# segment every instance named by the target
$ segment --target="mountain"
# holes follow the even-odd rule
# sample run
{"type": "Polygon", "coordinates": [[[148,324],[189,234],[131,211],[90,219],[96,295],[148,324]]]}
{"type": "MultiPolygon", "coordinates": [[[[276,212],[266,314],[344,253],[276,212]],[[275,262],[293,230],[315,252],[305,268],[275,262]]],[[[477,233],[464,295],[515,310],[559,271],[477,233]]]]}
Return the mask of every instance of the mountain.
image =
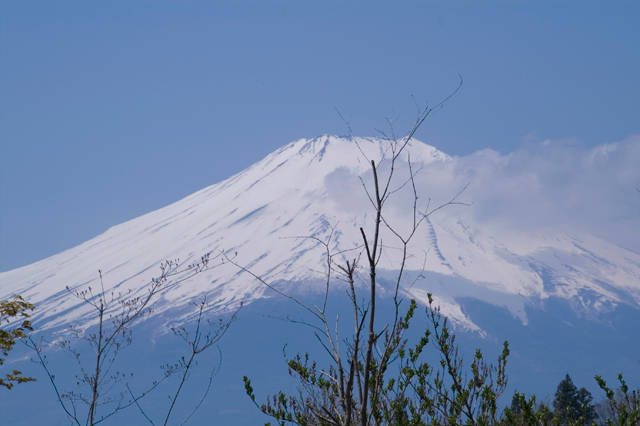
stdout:
{"type": "MultiPolygon", "coordinates": [[[[370,159],[379,162],[389,153],[383,139],[323,136],[290,143],[237,175],[202,190],[171,205],[112,228],[85,243],[34,264],[0,274],[0,299],[17,293],[39,306],[35,318],[53,328],[86,315],[87,307],[69,297],[66,286],[78,290],[98,283],[98,269],[103,271],[105,291],[144,291],[151,277],[159,275],[158,265],[166,259],[178,259],[183,264],[195,262],[208,253],[214,265],[222,252],[237,254],[235,260],[269,282],[300,283],[295,288],[312,291],[322,282],[326,260],[323,248],[312,237],[326,242],[333,230],[331,249],[336,252],[354,249],[343,257],[355,257],[362,246],[359,228],[371,225],[372,209],[362,184],[371,185],[370,159]]],[[[525,306],[538,306],[551,296],[568,300],[576,311],[591,317],[614,309],[619,303],[640,309],[640,256],[585,232],[568,234],[508,231],[499,236],[486,233],[464,215],[472,206],[448,206],[429,217],[411,242],[407,284],[424,268],[427,279],[420,280],[410,289],[413,296],[424,302],[427,291],[434,293],[446,313],[465,329],[481,330],[460,308],[459,298],[470,298],[505,308],[524,324],[528,323],[525,306]]],[[[224,265],[210,270],[163,293],[155,305],[156,314],[188,304],[195,296],[207,294],[220,310],[231,309],[234,305],[273,295],[267,288],[232,265],[224,265]]],[[[402,157],[411,159],[413,170],[446,165],[452,158],[432,147],[413,139],[402,157]]],[[[410,220],[412,201],[408,185],[391,198],[385,212],[386,221],[402,232],[410,220]]],[[[429,194],[438,192],[437,184],[417,179],[420,209],[446,202],[454,193],[430,199],[429,194]]],[[[382,236],[388,245],[380,266],[390,274],[397,268],[399,243],[389,234],[382,236]]],[[[406,161],[401,161],[392,184],[399,187],[409,176],[406,161]]],[[[473,202],[473,186],[459,198],[473,202]]]]}
{"type": "MultiPolygon", "coordinates": [[[[159,275],[161,261],[178,259],[181,265],[191,264],[208,255],[210,268],[160,293],[153,303],[152,325],[181,323],[190,313],[189,304],[205,296],[211,304],[211,314],[223,315],[243,303],[249,306],[247,316],[258,322],[245,326],[243,340],[258,341],[267,334],[281,335],[282,329],[275,326],[265,330],[260,310],[268,315],[294,310],[282,298],[233,264],[223,261],[226,255],[276,287],[311,301],[324,291],[327,257],[323,242],[327,243],[335,263],[358,258],[363,250],[361,229],[371,230],[374,210],[366,191],[373,191],[370,160],[379,164],[381,183],[388,177],[391,153],[385,139],[324,136],[313,139],[301,139],[285,146],[233,177],[208,187],[166,207],[114,227],[83,244],[46,259],[0,275],[0,300],[18,294],[37,306],[33,320],[41,331],[55,333],[71,324],[89,326],[95,322],[88,305],[70,296],[68,291],[100,286],[98,270],[102,271],[105,293],[130,291],[140,296],[146,292],[151,279],[159,275]]],[[[453,164],[453,158],[431,146],[412,139],[398,160],[389,188],[394,191],[384,209],[385,222],[401,235],[407,235],[413,222],[414,188],[409,178],[413,173],[418,213],[445,206],[424,219],[408,247],[409,254],[402,288],[423,304],[430,292],[470,346],[494,347],[507,338],[514,349],[513,372],[520,374],[519,389],[551,393],[569,368],[580,368],[584,381],[596,374],[633,370],[640,348],[636,325],[640,319],[640,255],[591,234],[588,230],[487,228],[473,216],[474,187],[461,184],[453,189],[439,180],[440,172],[453,164]],[[457,196],[455,204],[445,205],[457,196]]],[[[382,233],[383,250],[379,265],[380,288],[383,300],[402,259],[401,243],[386,227],[382,233]]],[[[254,351],[246,342],[238,342],[234,360],[254,351]]],[[[341,280],[331,281],[340,297],[341,280]]],[[[268,339],[263,345],[287,343],[268,339]]],[[[367,279],[364,269],[359,279],[367,279]]]]}

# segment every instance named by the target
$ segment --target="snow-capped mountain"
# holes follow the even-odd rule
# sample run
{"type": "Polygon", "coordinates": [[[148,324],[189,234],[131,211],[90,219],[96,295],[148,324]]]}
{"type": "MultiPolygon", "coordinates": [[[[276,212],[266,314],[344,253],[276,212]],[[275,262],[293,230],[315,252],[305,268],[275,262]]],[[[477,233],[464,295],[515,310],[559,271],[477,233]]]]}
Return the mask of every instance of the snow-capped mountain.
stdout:
{"type": "MultiPolygon", "coordinates": [[[[171,205],[112,228],[85,243],[34,264],[0,274],[0,300],[17,293],[38,306],[34,319],[46,327],[60,326],[87,314],[87,306],[69,296],[66,287],[79,290],[98,283],[98,269],[103,271],[105,291],[145,291],[151,278],[159,274],[158,264],[167,259],[178,259],[184,265],[197,261],[208,253],[214,266],[223,251],[267,281],[301,292],[320,292],[326,266],[326,252],[316,239],[328,242],[336,260],[356,258],[363,247],[359,228],[370,229],[374,212],[366,191],[372,189],[371,159],[380,165],[382,182],[389,173],[389,147],[383,139],[324,136],[290,143],[237,175],[195,193],[171,205]]],[[[580,315],[596,316],[621,304],[640,309],[640,255],[584,232],[546,233],[541,231],[483,230],[471,217],[473,184],[456,199],[468,205],[449,205],[426,218],[410,244],[405,286],[412,296],[424,302],[429,291],[435,295],[445,314],[465,329],[481,330],[461,307],[460,299],[468,298],[505,308],[524,325],[528,324],[527,306],[541,307],[549,297],[566,299],[580,315]]],[[[412,221],[413,189],[407,182],[411,172],[416,173],[417,210],[423,212],[449,201],[457,192],[445,193],[431,170],[447,166],[453,159],[431,146],[412,140],[399,158],[390,187],[395,192],[384,209],[385,221],[401,234],[409,232],[412,221]]],[[[183,307],[199,295],[206,295],[218,310],[232,309],[236,304],[274,295],[269,289],[230,263],[208,270],[162,293],[153,305],[156,314],[183,307]]],[[[399,241],[387,229],[383,234],[384,251],[380,264],[382,284],[396,273],[401,255],[399,241]]]]}
{"type": "MultiPolygon", "coordinates": [[[[291,300],[283,298],[231,263],[220,264],[225,254],[266,281],[311,304],[322,299],[327,262],[325,241],[337,264],[359,257],[363,249],[361,226],[371,239],[375,211],[366,192],[374,190],[370,161],[377,163],[380,181],[384,186],[391,170],[389,145],[382,139],[323,137],[293,142],[240,173],[159,210],[114,227],[84,244],[23,268],[0,273],[0,301],[18,293],[37,307],[33,317],[37,330],[33,335],[52,341],[68,338],[63,330],[71,324],[85,330],[96,321],[88,305],[69,294],[69,290],[99,289],[98,269],[102,271],[105,292],[145,294],[152,279],[160,274],[160,262],[178,259],[183,267],[209,255],[209,268],[160,292],[152,301],[153,316],[135,326],[135,344],[118,358],[119,368],[136,373],[135,383],[141,386],[158,379],[158,367],[181,357],[182,342],[167,332],[167,323],[189,326],[193,309],[187,305],[206,296],[211,305],[210,320],[246,304],[220,347],[225,359],[207,400],[193,424],[239,425],[265,422],[245,392],[242,379],[245,374],[255,380],[256,391],[265,395],[277,389],[293,389],[282,356],[283,345],[290,344],[288,353],[309,351],[313,357],[325,354],[312,333],[298,332],[300,325],[267,317],[304,315],[291,300]]],[[[476,200],[484,183],[474,185],[473,167],[456,168],[457,159],[413,139],[398,159],[389,188],[392,194],[383,208],[384,222],[405,238],[412,228],[415,196],[417,217],[453,199],[468,182],[472,183],[455,200],[461,204],[448,205],[425,218],[409,244],[403,286],[410,296],[424,302],[431,292],[443,311],[456,325],[461,354],[470,354],[479,346],[491,360],[506,339],[510,342],[509,393],[516,389],[544,397],[553,393],[558,382],[569,372],[577,385],[589,388],[597,399],[596,373],[611,380],[621,371],[631,384],[640,380],[636,361],[640,350],[637,327],[640,322],[640,256],[579,227],[508,227],[508,219],[498,207],[493,221],[478,220],[476,200]]],[[[5,401],[13,408],[3,419],[15,425],[41,424],[44,417],[52,424],[67,424],[46,376],[29,359],[35,355],[19,344],[5,368],[15,368],[37,377],[38,382],[17,386],[5,401]]],[[[402,258],[400,240],[384,227],[378,273],[380,303],[376,306],[382,321],[390,306],[384,300],[402,258]]],[[[46,353],[62,389],[75,389],[76,363],[53,344],[46,353]]],[[[147,420],[133,408],[111,423],[148,424],[147,420]]],[[[200,369],[183,400],[187,404],[201,397],[200,369]]],[[[167,396],[160,391],[144,404],[152,413],[161,409],[167,396]]],[[[338,290],[330,297],[332,313],[342,314],[345,299],[338,290]]],[[[427,327],[424,313],[415,316],[410,331],[415,338],[427,327]]],[[[536,182],[527,176],[515,182],[516,191],[528,192],[527,182],[536,182]]],[[[206,371],[221,359],[216,355],[201,359],[206,371]]],[[[331,285],[340,291],[344,281],[334,275],[331,285]]],[[[489,206],[502,200],[489,194],[489,206]]],[[[365,282],[367,271],[362,269],[360,278],[365,282]]],[[[483,215],[491,214],[485,203],[483,215]]]]}

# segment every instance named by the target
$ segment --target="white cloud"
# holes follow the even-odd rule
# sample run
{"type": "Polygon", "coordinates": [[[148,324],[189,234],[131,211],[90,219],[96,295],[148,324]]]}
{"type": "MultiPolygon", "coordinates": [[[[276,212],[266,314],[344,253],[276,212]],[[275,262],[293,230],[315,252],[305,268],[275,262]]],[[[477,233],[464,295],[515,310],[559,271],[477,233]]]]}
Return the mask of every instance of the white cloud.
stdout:
{"type": "Polygon", "coordinates": [[[419,176],[420,186],[426,193],[432,193],[442,203],[447,195],[453,194],[467,182],[471,183],[463,198],[474,204],[461,213],[470,216],[476,223],[529,230],[555,230],[570,231],[576,229],[587,231],[640,253],[640,194],[636,189],[640,184],[640,135],[635,135],[620,142],[588,147],[575,141],[566,140],[529,143],[507,156],[488,149],[467,156],[453,157],[452,162],[430,165],[419,176]]]}

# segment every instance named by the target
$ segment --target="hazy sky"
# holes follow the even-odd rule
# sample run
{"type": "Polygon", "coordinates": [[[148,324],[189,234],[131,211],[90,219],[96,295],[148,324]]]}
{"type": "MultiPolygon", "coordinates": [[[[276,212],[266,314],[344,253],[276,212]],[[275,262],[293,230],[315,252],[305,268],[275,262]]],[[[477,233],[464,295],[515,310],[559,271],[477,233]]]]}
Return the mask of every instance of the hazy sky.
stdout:
{"type": "MultiPolygon", "coordinates": [[[[336,108],[349,120],[356,135],[375,135],[387,117],[400,117],[396,128],[403,130],[415,116],[416,102],[434,104],[456,89],[460,74],[465,81],[459,93],[421,129],[416,137],[459,159],[455,162],[463,171],[471,160],[502,167],[481,173],[484,191],[477,197],[492,200],[491,183],[539,173],[545,182],[533,195],[544,198],[545,188],[561,188],[540,202],[565,218],[588,211],[585,224],[617,217],[617,200],[636,188],[640,123],[640,3],[636,1],[446,1],[128,1],[0,1],[0,272],[19,267],[75,246],[117,224],[162,207],[240,171],[291,140],[327,133],[344,135],[348,131],[336,108]],[[613,153],[602,167],[592,161],[598,152],[613,153]],[[582,201],[572,204],[565,194],[575,194],[582,201]],[[600,197],[590,204],[589,187],[600,197]],[[567,211],[552,200],[568,201],[567,211]]],[[[500,208],[515,217],[530,209],[517,205],[500,208]]],[[[638,204],[622,200],[625,221],[638,204]]]]}

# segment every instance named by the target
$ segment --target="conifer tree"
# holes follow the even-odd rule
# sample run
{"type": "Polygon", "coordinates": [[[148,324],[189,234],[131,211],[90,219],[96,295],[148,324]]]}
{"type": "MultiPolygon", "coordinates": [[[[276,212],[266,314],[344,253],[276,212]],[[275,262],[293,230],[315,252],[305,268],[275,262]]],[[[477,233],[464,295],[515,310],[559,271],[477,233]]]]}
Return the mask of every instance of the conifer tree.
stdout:
{"type": "Polygon", "coordinates": [[[559,420],[561,425],[567,425],[584,417],[584,424],[590,424],[597,416],[595,412],[595,406],[591,403],[593,398],[590,392],[583,387],[579,389],[575,386],[568,373],[563,381],[559,383],[553,403],[553,407],[555,411],[556,416],[559,420]]]}

